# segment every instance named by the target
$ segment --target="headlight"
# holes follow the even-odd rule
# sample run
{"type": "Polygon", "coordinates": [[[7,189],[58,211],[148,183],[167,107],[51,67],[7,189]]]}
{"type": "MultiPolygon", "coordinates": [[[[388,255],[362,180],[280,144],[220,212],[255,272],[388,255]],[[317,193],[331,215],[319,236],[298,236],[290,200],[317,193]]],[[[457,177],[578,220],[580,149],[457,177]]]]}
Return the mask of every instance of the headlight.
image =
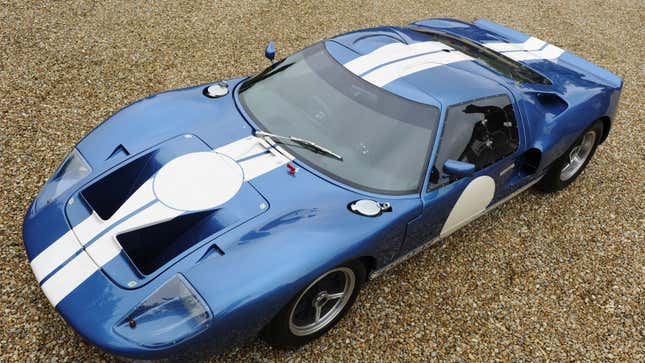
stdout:
{"type": "Polygon", "coordinates": [[[47,182],[35,200],[35,210],[48,204],[64,192],[86,177],[91,172],[91,168],[78,151],[75,148],[67,157],[53,175],[47,182]]]}
{"type": "Polygon", "coordinates": [[[159,347],[177,343],[206,329],[211,319],[211,315],[207,306],[184,278],[178,274],[169,280],[146,299],[114,327],[115,332],[121,336],[137,344],[148,347],[159,347]]]}

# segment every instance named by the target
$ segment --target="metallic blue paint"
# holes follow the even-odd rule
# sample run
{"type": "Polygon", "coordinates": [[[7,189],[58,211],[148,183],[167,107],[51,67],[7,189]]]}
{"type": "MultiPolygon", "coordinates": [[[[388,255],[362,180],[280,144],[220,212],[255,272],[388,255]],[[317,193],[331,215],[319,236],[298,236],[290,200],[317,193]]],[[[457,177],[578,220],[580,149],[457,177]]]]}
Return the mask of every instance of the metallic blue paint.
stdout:
{"type": "Polygon", "coordinates": [[[276,52],[275,43],[272,41],[270,41],[266,47],[265,50],[265,57],[272,61],[274,60],[276,52]]]}
{"type": "MultiPolygon", "coordinates": [[[[386,86],[390,92],[442,108],[442,116],[429,164],[433,166],[447,106],[467,100],[504,93],[514,100],[521,145],[515,153],[490,167],[441,188],[429,188],[429,169],[421,195],[391,196],[367,193],[339,183],[297,160],[292,161],[301,169],[294,175],[289,175],[286,168],[278,168],[246,183],[241,193],[223,207],[226,212],[208,222],[217,232],[201,240],[150,275],[140,275],[123,254],[93,274],[55,307],[71,326],[90,342],[114,354],[143,358],[159,358],[202,349],[224,349],[257,335],[264,325],[301,289],[321,273],[346,261],[367,257],[375,261],[374,268],[381,268],[438,235],[454,203],[470,180],[481,175],[490,175],[498,184],[493,204],[540,176],[594,120],[605,117],[613,121],[622,85],[620,77],[566,52],[557,61],[535,60],[526,64],[552,80],[553,85],[519,84],[475,62],[464,62],[403,77],[386,86]],[[154,348],[135,343],[138,332],[135,327],[127,340],[114,331],[136,306],[179,272],[207,305],[212,317],[205,331],[170,345],[154,348]],[[392,211],[375,218],[366,218],[347,211],[347,203],[364,198],[391,203],[392,211]],[[538,170],[527,174],[519,165],[522,156],[528,149],[538,149],[542,156],[538,170]],[[254,209],[262,201],[269,206],[262,212],[254,209]],[[516,166],[502,178],[500,172],[512,165],[516,166]],[[225,254],[213,253],[213,242],[225,254]],[[138,281],[135,289],[127,286],[128,281],[138,281]]],[[[173,156],[199,150],[213,149],[251,135],[255,125],[237,101],[237,88],[242,78],[227,81],[232,92],[218,100],[202,96],[204,85],[162,93],[131,104],[110,117],[80,141],[76,147],[93,169],[85,180],[37,210],[32,205],[25,216],[23,238],[30,261],[91,212],[81,193],[88,186],[136,159],[156,150],[165,150],[166,154],[156,154],[154,160],[160,166],[173,156]],[[192,139],[184,139],[182,135],[194,135],[192,139]],[[77,202],[67,205],[71,197],[77,202]]],[[[344,34],[326,41],[327,50],[340,62],[344,63],[391,41],[415,42],[427,39],[427,35],[397,27],[383,27],[344,34]]],[[[429,19],[414,24],[470,39],[476,42],[499,41],[522,42],[529,36],[481,19],[472,24],[450,19],[429,19]]]]}
{"type": "Polygon", "coordinates": [[[459,177],[464,177],[471,176],[474,172],[476,170],[476,166],[473,164],[455,160],[446,160],[443,165],[443,169],[447,174],[459,177]]]}

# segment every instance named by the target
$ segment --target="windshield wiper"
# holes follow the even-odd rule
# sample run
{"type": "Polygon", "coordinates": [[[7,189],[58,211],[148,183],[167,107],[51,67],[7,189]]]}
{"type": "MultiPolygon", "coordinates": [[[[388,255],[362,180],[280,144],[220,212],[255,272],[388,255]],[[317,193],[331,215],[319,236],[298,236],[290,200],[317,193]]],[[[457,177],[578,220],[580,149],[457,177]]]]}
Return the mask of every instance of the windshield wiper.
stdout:
{"type": "Polygon", "coordinates": [[[240,88],[240,92],[242,92],[253,86],[256,83],[285,70],[292,66],[294,62],[286,64],[281,64],[287,59],[285,58],[273,64],[269,67],[264,70],[260,73],[248,79],[242,84],[240,88]]]}
{"type": "Polygon", "coordinates": [[[330,155],[342,161],[344,157],[324,147],[319,145],[312,141],[296,137],[290,136],[284,136],[270,133],[262,131],[256,131],[254,136],[263,137],[269,137],[274,138],[280,140],[286,140],[291,141],[310,149],[310,150],[321,153],[330,155]]]}

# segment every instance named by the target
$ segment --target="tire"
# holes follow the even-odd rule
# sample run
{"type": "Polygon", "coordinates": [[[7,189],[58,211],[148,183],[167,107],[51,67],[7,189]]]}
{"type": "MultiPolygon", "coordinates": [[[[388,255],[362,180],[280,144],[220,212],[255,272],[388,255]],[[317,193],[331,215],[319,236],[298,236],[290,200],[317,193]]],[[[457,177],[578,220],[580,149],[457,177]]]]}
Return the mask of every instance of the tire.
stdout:
{"type": "Polygon", "coordinates": [[[601,121],[595,121],[574,143],[561,157],[557,159],[537,185],[538,189],[545,192],[556,192],[566,187],[574,181],[583,171],[593,156],[596,150],[603,133],[603,125],[601,121]]]}
{"type": "Polygon", "coordinates": [[[361,286],[366,279],[366,267],[359,261],[354,261],[336,267],[325,272],[315,279],[297,294],[272,320],[261,332],[260,337],[273,347],[279,349],[295,349],[323,335],[341,320],[354,303],[361,286]]]}

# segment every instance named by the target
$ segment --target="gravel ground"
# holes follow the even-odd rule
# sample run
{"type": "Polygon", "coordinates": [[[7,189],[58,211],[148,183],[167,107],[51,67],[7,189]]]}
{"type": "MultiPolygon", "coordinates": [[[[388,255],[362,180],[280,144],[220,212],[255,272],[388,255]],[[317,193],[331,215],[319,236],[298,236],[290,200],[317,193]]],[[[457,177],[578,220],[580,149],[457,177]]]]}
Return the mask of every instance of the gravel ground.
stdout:
{"type": "Polygon", "coordinates": [[[217,361],[335,361],[588,360],[645,361],[644,283],[645,261],[644,149],[643,104],[645,3],[641,0],[621,1],[580,0],[561,4],[558,0],[520,1],[515,4],[460,0],[452,1],[385,1],[365,2],[315,1],[284,5],[280,1],[130,2],[0,2],[0,123],[1,127],[0,212],[0,361],[49,360],[97,361],[115,359],[82,341],[55,312],[38,287],[27,262],[21,239],[21,220],[29,202],[75,142],[107,116],[144,95],[254,72],[267,65],[262,48],[269,39],[276,40],[280,57],[322,38],[349,30],[383,24],[401,24],[423,18],[448,16],[468,20],[483,17],[514,27],[572,51],[621,75],[626,80],[619,113],[611,134],[581,178],[567,190],[550,196],[529,191],[447,239],[440,247],[428,250],[371,282],[358,299],[356,308],[330,334],[295,352],[274,351],[259,340],[212,358],[217,361]]]}

